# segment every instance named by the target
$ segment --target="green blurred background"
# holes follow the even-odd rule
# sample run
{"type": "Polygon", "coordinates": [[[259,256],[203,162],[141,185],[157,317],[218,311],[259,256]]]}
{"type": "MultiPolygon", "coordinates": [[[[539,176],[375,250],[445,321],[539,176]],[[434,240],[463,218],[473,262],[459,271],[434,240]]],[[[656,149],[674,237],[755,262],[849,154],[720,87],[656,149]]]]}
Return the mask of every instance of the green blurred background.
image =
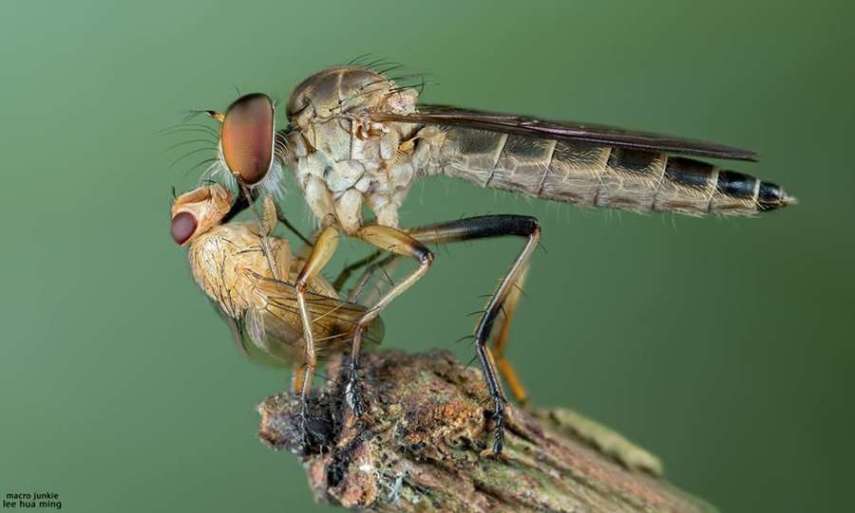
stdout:
{"type": "MultiPolygon", "coordinates": [[[[171,185],[187,190],[198,176],[192,157],[169,169],[176,154],[166,148],[186,138],[155,133],[182,120],[189,109],[225,107],[239,90],[264,91],[284,101],[292,86],[313,71],[370,52],[430,74],[425,100],[656,130],[750,147],[761,153],[762,163],[735,166],[783,185],[802,200],[799,206],[755,219],[698,219],[627,214],[531,201],[440,179],[415,187],[401,217],[406,225],[495,212],[530,213],[542,219],[546,252],[537,252],[509,350],[537,404],[570,406],[618,429],[665,459],[668,478],[729,512],[842,510],[852,477],[855,346],[852,333],[855,248],[853,214],[853,56],[852,3],[841,2],[524,2],[199,2],[7,1],[0,2],[0,154],[3,158],[3,249],[0,253],[2,336],[0,347],[0,492],[47,490],[60,493],[66,511],[331,511],[313,503],[297,460],[264,448],[256,438],[255,403],[286,385],[287,375],[246,362],[235,352],[227,330],[192,282],[184,254],[167,236],[171,185]]],[[[406,350],[448,347],[468,361],[474,350],[452,341],[472,330],[473,312],[520,246],[516,240],[443,249],[429,276],[387,311],[387,345],[406,350]]],[[[287,213],[308,227],[307,209],[295,190],[288,198],[287,213]]],[[[362,254],[359,243],[345,243],[344,254],[362,254]]]]}

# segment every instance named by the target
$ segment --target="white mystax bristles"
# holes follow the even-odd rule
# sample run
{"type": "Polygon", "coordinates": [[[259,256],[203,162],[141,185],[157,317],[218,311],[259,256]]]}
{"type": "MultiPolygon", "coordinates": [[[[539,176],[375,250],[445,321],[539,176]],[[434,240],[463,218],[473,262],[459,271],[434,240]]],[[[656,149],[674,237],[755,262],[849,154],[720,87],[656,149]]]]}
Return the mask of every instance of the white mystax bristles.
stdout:
{"type": "Polygon", "coordinates": [[[220,183],[234,194],[239,190],[236,178],[232,174],[225,165],[223,159],[219,158],[210,165],[202,174],[199,181],[200,185],[209,185],[212,183],[220,183]]]}
{"type": "Polygon", "coordinates": [[[265,176],[257,186],[260,187],[271,195],[276,200],[283,200],[285,193],[283,170],[282,165],[278,159],[274,158],[270,168],[265,176]]]}

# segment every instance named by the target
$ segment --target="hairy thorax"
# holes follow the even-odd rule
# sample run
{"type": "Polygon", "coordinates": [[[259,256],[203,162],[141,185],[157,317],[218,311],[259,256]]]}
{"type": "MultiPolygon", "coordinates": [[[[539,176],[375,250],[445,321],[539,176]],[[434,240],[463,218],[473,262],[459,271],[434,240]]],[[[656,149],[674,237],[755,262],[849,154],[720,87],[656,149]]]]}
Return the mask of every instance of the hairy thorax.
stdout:
{"type": "Polygon", "coordinates": [[[417,90],[397,87],[394,82],[375,72],[359,67],[339,67],[325,70],[310,77],[296,88],[289,101],[287,112],[293,130],[288,135],[286,161],[295,171],[298,182],[312,211],[322,223],[335,222],[350,234],[362,225],[362,206],[367,206],[375,215],[378,224],[398,227],[398,209],[407,195],[417,171],[423,164],[427,155],[419,147],[419,127],[413,124],[372,122],[366,114],[374,109],[405,113],[414,111],[418,94],[417,90]]]}

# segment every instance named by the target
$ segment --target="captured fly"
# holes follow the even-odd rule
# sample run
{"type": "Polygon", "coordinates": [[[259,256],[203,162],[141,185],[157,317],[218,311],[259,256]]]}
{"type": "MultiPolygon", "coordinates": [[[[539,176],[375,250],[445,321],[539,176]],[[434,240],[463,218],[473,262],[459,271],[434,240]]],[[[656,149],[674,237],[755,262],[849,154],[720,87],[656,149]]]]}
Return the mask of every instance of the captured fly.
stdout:
{"type": "MultiPolygon", "coordinates": [[[[220,184],[198,188],[177,197],[172,206],[171,234],[176,243],[187,247],[192,276],[230,327],[238,347],[243,353],[270,364],[293,367],[292,390],[303,397],[308,393],[317,363],[331,354],[340,353],[350,349],[352,336],[359,320],[366,313],[366,307],[341,299],[338,290],[323,277],[317,276],[309,280],[305,295],[307,312],[311,312],[313,337],[305,337],[293,281],[306,262],[293,254],[287,241],[270,235],[277,224],[275,207],[270,197],[265,197],[260,222],[222,222],[232,208],[232,194],[220,184]],[[264,237],[269,238],[269,248],[277,269],[270,269],[262,244],[264,237]]],[[[379,344],[383,333],[383,326],[379,317],[370,326],[368,340],[379,344]]],[[[355,301],[360,291],[356,291],[350,297],[355,301]]]]}

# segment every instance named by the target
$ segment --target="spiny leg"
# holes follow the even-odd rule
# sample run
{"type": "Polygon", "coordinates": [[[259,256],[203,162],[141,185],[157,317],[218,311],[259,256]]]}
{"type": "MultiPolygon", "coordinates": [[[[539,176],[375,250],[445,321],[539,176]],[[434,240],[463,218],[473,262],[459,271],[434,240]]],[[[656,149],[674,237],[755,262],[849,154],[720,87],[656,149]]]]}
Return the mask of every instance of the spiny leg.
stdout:
{"type": "Polygon", "coordinates": [[[508,382],[517,398],[525,399],[525,392],[515,374],[503,355],[511,319],[519,298],[531,256],[539,241],[541,230],[536,218],[516,215],[490,215],[463,219],[409,230],[409,234],[421,242],[443,244],[461,241],[504,236],[520,236],[528,239],[522,251],[517,257],[491,297],[475,331],[476,350],[494,407],[492,414],[494,425],[493,453],[498,454],[502,451],[504,432],[504,414],[506,399],[497,375],[497,359],[499,369],[508,382]],[[495,321],[503,313],[502,323],[495,345],[498,360],[487,346],[495,321]]]}

